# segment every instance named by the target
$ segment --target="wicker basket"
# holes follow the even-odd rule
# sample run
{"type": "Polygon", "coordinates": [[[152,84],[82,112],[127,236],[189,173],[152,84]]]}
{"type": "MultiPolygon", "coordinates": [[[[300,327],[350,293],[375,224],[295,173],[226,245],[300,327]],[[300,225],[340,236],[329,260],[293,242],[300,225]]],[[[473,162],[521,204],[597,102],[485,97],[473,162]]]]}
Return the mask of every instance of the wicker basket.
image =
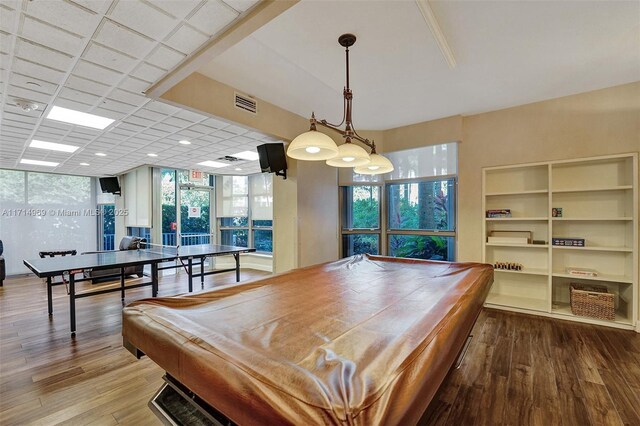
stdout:
{"type": "Polygon", "coordinates": [[[574,315],[583,316],[606,320],[615,320],[615,295],[608,292],[607,288],[602,286],[588,286],[579,284],[571,283],[570,288],[570,298],[571,310],[574,315]]]}

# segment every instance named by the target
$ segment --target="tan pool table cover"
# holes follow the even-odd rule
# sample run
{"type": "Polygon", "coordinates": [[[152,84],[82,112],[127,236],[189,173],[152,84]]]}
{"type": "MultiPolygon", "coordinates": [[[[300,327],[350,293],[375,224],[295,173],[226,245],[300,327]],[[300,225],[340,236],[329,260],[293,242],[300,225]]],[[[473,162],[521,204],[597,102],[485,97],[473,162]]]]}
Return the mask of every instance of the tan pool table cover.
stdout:
{"type": "Polygon", "coordinates": [[[476,263],[448,263],[363,255],[296,270],[253,282],[190,295],[140,300],[127,306],[123,313],[123,337],[215,408],[240,425],[294,424],[299,425],[333,424],[354,425],[408,425],[416,423],[434,395],[463,345],[483,305],[493,280],[492,266],[476,263]]]}

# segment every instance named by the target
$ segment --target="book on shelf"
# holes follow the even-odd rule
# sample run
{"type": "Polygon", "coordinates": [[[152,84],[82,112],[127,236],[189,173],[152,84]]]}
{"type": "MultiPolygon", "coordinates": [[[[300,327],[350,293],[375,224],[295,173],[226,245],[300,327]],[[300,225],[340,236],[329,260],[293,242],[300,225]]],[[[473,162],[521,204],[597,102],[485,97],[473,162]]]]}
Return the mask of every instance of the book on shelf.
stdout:
{"type": "Polygon", "coordinates": [[[532,239],[532,231],[516,231],[496,230],[492,230],[487,239],[487,243],[500,244],[527,244],[531,243],[532,239]]]}
{"type": "Polygon", "coordinates": [[[512,217],[511,210],[509,209],[492,209],[486,211],[486,217],[489,218],[507,218],[512,217]]]}
{"type": "Polygon", "coordinates": [[[569,238],[557,237],[553,237],[552,240],[552,245],[557,246],[581,247],[585,247],[585,239],[583,238],[569,238]]]}
{"type": "Polygon", "coordinates": [[[596,277],[598,276],[598,272],[594,269],[584,268],[568,267],[565,269],[567,274],[578,277],[596,277]]]}

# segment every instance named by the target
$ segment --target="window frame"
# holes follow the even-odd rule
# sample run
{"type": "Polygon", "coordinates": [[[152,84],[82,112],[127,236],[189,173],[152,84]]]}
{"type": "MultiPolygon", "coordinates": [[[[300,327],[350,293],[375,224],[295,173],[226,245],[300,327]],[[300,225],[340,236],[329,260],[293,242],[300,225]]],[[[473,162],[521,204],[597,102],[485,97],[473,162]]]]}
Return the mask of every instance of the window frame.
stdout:
{"type": "Polygon", "coordinates": [[[385,207],[383,210],[384,218],[385,237],[384,246],[384,254],[390,256],[390,248],[391,236],[396,235],[409,235],[428,236],[449,237],[453,237],[453,258],[448,261],[455,261],[458,256],[458,241],[457,237],[458,221],[458,175],[440,175],[435,176],[411,179],[401,179],[384,181],[385,207]],[[453,230],[432,230],[410,229],[393,229],[389,228],[389,220],[388,216],[390,205],[387,203],[390,198],[390,187],[395,184],[416,183],[438,181],[444,181],[451,180],[454,192],[452,199],[452,205],[454,217],[453,224],[453,230]]]}
{"type": "Polygon", "coordinates": [[[385,244],[383,244],[383,227],[384,219],[382,207],[385,199],[384,194],[385,190],[384,183],[364,182],[352,185],[339,186],[339,203],[340,213],[339,221],[340,237],[339,250],[341,258],[346,257],[346,253],[344,253],[344,236],[349,235],[369,234],[378,235],[378,254],[383,255],[382,251],[385,244]],[[347,208],[350,204],[350,199],[352,199],[352,188],[357,186],[372,187],[378,187],[378,217],[379,219],[377,228],[349,228],[345,226],[346,220],[351,211],[347,212],[347,208]]]}

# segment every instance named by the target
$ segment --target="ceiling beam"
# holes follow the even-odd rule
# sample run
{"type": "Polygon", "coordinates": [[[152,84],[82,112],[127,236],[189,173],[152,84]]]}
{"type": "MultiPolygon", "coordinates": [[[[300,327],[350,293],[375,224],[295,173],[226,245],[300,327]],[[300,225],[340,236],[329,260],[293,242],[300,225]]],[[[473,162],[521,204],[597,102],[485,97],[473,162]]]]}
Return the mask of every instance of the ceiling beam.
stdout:
{"type": "Polygon", "coordinates": [[[262,0],[243,17],[236,21],[228,28],[218,35],[214,37],[201,47],[185,61],[144,92],[149,97],[157,99],[178,83],[237,43],[251,34],[299,2],[301,0],[262,0]]]}
{"type": "Polygon", "coordinates": [[[435,39],[442,54],[450,69],[454,69],[457,64],[453,53],[440,26],[428,0],[416,0],[417,5],[431,32],[435,39]]]}

